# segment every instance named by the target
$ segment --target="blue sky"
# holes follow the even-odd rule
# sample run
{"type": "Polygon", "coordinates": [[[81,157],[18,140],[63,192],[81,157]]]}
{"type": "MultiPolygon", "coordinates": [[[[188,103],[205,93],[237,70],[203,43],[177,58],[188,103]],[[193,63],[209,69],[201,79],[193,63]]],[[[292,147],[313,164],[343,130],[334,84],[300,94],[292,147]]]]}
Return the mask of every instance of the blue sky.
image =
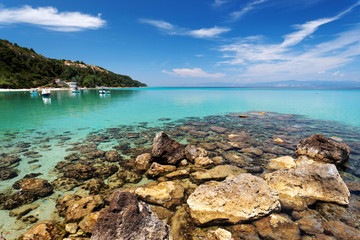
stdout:
{"type": "Polygon", "coordinates": [[[151,86],[176,86],[221,85],[290,80],[313,80],[360,81],[360,0],[219,0],[139,0],[99,1],[3,0],[0,3],[0,37],[30,48],[47,57],[59,59],[79,60],[89,64],[100,66],[117,73],[128,75],[151,86]]]}

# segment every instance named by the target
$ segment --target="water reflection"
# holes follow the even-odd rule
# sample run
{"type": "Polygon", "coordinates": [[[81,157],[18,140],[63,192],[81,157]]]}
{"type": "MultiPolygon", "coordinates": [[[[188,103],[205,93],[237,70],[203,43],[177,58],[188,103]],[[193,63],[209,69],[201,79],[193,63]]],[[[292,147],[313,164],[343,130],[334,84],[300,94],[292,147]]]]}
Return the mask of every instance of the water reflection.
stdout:
{"type": "Polygon", "coordinates": [[[42,100],[44,104],[51,104],[51,98],[49,97],[42,97],[42,100]]]}

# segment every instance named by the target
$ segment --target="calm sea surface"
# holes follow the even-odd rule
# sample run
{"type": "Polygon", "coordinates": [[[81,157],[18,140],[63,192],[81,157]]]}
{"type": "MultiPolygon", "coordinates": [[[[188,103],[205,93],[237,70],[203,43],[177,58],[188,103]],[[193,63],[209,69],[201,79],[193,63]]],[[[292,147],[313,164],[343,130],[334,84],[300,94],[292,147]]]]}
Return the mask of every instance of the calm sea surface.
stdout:
{"type": "Polygon", "coordinates": [[[286,114],[299,114],[315,119],[332,120],[355,126],[360,127],[360,90],[270,90],[223,88],[144,88],[142,89],[130,89],[112,90],[110,95],[99,95],[98,91],[92,90],[75,94],[68,91],[53,91],[50,99],[45,99],[40,96],[30,96],[29,92],[22,92],[0,93],[0,129],[5,130],[40,128],[48,129],[55,128],[72,130],[81,127],[101,128],[115,126],[122,124],[132,124],[138,122],[147,122],[156,125],[159,118],[169,118],[173,120],[188,117],[203,117],[209,115],[251,111],[271,111],[286,114]]]}
{"type": "MultiPolygon", "coordinates": [[[[196,144],[228,141],[226,134],[218,134],[213,126],[227,129],[228,134],[245,131],[251,134],[255,147],[264,149],[264,154],[260,156],[252,156],[251,166],[265,167],[269,159],[277,156],[290,155],[295,157],[294,153],[296,145],[301,139],[315,133],[321,133],[328,137],[335,136],[344,140],[352,149],[350,158],[341,174],[345,181],[360,182],[360,90],[275,90],[220,88],[143,88],[139,89],[113,89],[110,95],[100,95],[97,89],[72,93],[68,90],[52,91],[50,99],[31,95],[27,92],[0,92],[0,172],[13,171],[17,175],[9,177],[0,176],[0,195],[16,194],[18,190],[14,189],[13,184],[28,174],[33,174],[54,184],[61,175],[55,168],[60,161],[70,154],[83,154],[81,148],[93,145],[97,149],[107,151],[117,149],[124,159],[135,158],[139,151],[150,148],[155,134],[163,130],[178,141],[184,144],[191,142],[196,144]],[[274,143],[271,139],[279,138],[285,141],[283,145],[274,143]],[[7,158],[19,158],[18,162],[8,164],[7,158]],[[250,115],[250,118],[239,118],[239,113],[250,115]]],[[[10,239],[17,237],[30,226],[9,216],[9,210],[0,210],[0,228],[2,232],[10,232],[6,237],[10,239]]],[[[40,220],[49,220],[55,210],[55,200],[64,193],[60,188],[55,188],[55,194],[38,200],[41,206],[30,213],[40,220]]],[[[239,149],[230,151],[242,154],[239,149]]],[[[225,152],[220,150],[212,154],[225,152]]]]}

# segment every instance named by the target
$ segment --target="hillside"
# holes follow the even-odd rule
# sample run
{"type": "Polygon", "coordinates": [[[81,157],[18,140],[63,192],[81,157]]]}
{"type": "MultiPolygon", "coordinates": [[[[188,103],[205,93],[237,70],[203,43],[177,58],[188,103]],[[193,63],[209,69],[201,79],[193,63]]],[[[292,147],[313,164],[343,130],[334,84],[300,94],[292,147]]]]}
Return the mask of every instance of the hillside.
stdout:
{"type": "Polygon", "coordinates": [[[6,40],[0,40],[0,88],[10,88],[14,89],[25,88],[31,88],[43,86],[55,86],[52,79],[59,78],[65,81],[77,82],[79,87],[93,87],[97,86],[118,87],[143,87],[147,85],[138,81],[137,81],[128,76],[117,74],[97,66],[89,65],[78,61],[74,62],[67,60],[60,60],[47,58],[37,53],[32,49],[21,47],[6,40]]]}

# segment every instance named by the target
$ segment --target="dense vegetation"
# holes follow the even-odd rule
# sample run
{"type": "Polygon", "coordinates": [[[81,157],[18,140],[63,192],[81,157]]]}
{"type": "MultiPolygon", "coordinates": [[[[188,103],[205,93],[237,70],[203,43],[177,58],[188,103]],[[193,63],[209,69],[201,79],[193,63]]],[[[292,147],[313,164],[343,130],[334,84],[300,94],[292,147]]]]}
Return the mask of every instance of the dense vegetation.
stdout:
{"type": "Polygon", "coordinates": [[[42,86],[57,86],[54,82],[55,77],[65,81],[77,82],[78,86],[85,87],[105,86],[110,87],[142,87],[147,85],[135,80],[130,77],[125,75],[116,74],[99,67],[88,65],[78,61],[74,62],[64,60],[50,59],[38,54],[32,49],[21,47],[15,43],[13,44],[6,40],[0,40],[0,88],[10,88],[14,89],[23,88],[32,88],[42,86]]]}

